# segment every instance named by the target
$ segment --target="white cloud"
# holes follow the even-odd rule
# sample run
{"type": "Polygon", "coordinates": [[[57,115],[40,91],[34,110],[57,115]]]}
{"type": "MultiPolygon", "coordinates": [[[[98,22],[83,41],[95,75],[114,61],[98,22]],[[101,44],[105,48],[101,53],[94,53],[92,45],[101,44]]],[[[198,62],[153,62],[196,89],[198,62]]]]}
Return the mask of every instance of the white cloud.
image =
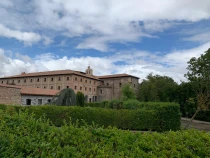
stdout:
{"type": "Polygon", "coordinates": [[[38,42],[41,40],[41,36],[38,34],[31,32],[24,32],[8,29],[10,28],[7,28],[4,26],[0,24],[0,36],[10,38],[14,38],[16,39],[24,42],[24,44],[28,45],[32,45],[30,44],[38,42]]]}
{"type": "Polygon", "coordinates": [[[84,71],[89,64],[93,69],[95,75],[104,75],[116,73],[126,73],[137,76],[143,79],[150,73],[152,72],[155,74],[164,75],[172,77],[176,82],[180,82],[180,80],[186,80],[184,77],[184,73],[186,73],[187,62],[193,57],[197,57],[208,49],[210,45],[210,41],[198,47],[192,49],[184,50],[180,50],[169,52],[165,55],[161,56],[157,53],[146,52],[144,51],[131,50],[132,53],[128,52],[120,52],[110,56],[100,57],[73,57],[69,58],[65,56],[64,57],[60,57],[51,53],[42,54],[33,59],[29,57],[17,53],[15,58],[12,58],[5,54],[4,50],[0,49],[0,76],[5,76],[19,74],[23,71],[27,72],[31,72],[51,70],[71,69],[74,70],[84,71]],[[121,62],[120,64],[117,62],[121,62]]]}
{"type": "MultiPolygon", "coordinates": [[[[175,24],[185,22],[196,22],[201,20],[210,18],[210,0],[202,0],[202,2],[195,0],[146,0],[99,0],[79,0],[75,1],[61,0],[54,0],[48,1],[44,0],[36,1],[35,0],[29,1],[22,0],[16,1],[6,1],[4,0],[0,2],[0,20],[3,25],[13,29],[9,31],[19,30],[23,30],[21,38],[18,34],[14,36],[10,35],[3,35],[5,36],[29,42],[34,42],[39,41],[39,37],[33,38],[35,41],[31,41],[31,36],[35,36],[35,34],[27,34],[39,31],[50,31],[57,35],[65,35],[69,37],[82,36],[88,37],[78,45],[77,48],[91,48],[104,51],[110,49],[108,44],[118,42],[137,42],[143,37],[152,37],[148,35],[157,31],[162,31],[171,27],[175,24]],[[143,23],[140,27],[139,22],[143,23]],[[28,33],[24,35],[23,32],[28,33]]],[[[49,44],[53,41],[49,39],[43,39],[45,44],[49,44]]]]}

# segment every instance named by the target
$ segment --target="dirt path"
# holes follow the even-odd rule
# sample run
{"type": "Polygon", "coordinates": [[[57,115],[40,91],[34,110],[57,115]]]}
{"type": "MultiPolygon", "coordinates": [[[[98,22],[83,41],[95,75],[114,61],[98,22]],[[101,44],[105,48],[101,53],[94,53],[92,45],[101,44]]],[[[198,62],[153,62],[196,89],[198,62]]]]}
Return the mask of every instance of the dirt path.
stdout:
{"type": "MultiPolygon", "coordinates": [[[[210,133],[210,122],[199,121],[197,120],[193,120],[193,122],[189,125],[188,129],[192,128],[200,130],[209,131],[210,133]]],[[[186,118],[181,118],[181,125],[183,129],[185,126],[186,126],[190,119],[186,118]]]]}

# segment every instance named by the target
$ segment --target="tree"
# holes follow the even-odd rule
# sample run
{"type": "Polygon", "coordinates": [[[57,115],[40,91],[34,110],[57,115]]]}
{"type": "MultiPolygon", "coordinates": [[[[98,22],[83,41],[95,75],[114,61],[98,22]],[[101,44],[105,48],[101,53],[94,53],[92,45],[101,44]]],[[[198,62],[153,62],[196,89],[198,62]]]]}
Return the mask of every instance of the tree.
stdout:
{"type": "Polygon", "coordinates": [[[197,58],[195,57],[191,58],[188,64],[187,70],[188,70],[187,74],[185,74],[185,77],[190,81],[193,83],[193,88],[196,94],[197,108],[196,112],[195,113],[192,117],[190,122],[192,122],[192,121],[198,113],[199,111],[204,110],[209,110],[210,108],[210,49],[209,49],[203,53],[201,56],[197,58]]]}
{"type": "Polygon", "coordinates": [[[84,106],[85,98],[84,94],[81,92],[77,92],[76,97],[76,102],[78,106],[84,106]]]}
{"type": "Polygon", "coordinates": [[[136,95],[133,88],[132,88],[130,84],[124,84],[121,88],[121,96],[123,101],[125,101],[129,99],[135,99],[136,97],[136,95]]]}
{"type": "Polygon", "coordinates": [[[60,94],[55,95],[53,99],[52,98],[52,103],[50,104],[61,106],[72,106],[76,105],[76,96],[74,90],[70,88],[66,88],[68,89],[64,89],[60,92],[58,93],[60,94]]]}
{"type": "Polygon", "coordinates": [[[137,94],[138,98],[138,100],[143,101],[158,101],[165,102],[169,101],[171,102],[175,100],[176,98],[176,90],[178,86],[176,82],[171,78],[167,76],[162,76],[150,74],[146,77],[146,79],[142,81],[142,82],[139,86],[137,94]]]}

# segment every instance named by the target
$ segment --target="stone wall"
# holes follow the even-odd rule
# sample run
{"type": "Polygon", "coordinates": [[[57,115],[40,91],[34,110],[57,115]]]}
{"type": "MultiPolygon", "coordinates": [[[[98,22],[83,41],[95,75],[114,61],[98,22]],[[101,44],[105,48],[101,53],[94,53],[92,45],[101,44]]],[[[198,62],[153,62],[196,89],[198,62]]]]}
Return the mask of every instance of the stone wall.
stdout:
{"type": "Polygon", "coordinates": [[[23,95],[21,98],[21,102],[23,106],[38,105],[43,105],[47,103],[51,102],[52,98],[52,96],[37,96],[23,95]],[[28,105],[27,104],[27,100],[31,99],[29,100],[31,100],[30,103],[32,104],[28,105]],[[41,102],[42,103],[39,102],[40,100],[41,102]]]}
{"type": "Polygon", "coordinates": [[[20,90],[19,88],[7,87],[0,86],[0,104],[13,105],[20,105],[21,103],[21,95],[20,90]]]}

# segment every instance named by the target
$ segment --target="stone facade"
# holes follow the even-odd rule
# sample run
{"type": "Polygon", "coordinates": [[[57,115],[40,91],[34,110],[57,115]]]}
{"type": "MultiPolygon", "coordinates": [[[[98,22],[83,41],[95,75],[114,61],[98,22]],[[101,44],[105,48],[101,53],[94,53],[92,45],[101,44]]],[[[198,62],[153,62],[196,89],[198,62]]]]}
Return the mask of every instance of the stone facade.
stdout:
{"type": "Polygon", "coordinates": [[[85,72],[68,70],[52,71],[45,72],[29,73],[23,73],[20,75],[6,77],[0,78],[0,84],[10,84],[29,87],[46,89],[61,90],[67,88],[72,88],[76,93],[79,91],[83,93],[87,98],[87,102],[95,102],[105,100],[110,100],[115,98],[119,98],[121,94],[120,93],[121,86],[126,83],[129,83],[136,91],[138,84],[138,77],[133,76],[126,74],[121,74],[101,76],[94,76],[93,71],[89,66],[85,72]]]}
{"type": "Polygon", "coordinates": [[[26,95],[22,95],[21,98],[21,104],[25,106],[36,105],[43,105],[51,102],[51,101],[53,97],[51,96],[36,96],[26,95]]]}
{"type": "Polygon", "coordinates": [[[21,95],[20,88],[8,87],[4,86],[0,86],[0,104],[13,105],[20,105],[21,103],[21,95]]]}

